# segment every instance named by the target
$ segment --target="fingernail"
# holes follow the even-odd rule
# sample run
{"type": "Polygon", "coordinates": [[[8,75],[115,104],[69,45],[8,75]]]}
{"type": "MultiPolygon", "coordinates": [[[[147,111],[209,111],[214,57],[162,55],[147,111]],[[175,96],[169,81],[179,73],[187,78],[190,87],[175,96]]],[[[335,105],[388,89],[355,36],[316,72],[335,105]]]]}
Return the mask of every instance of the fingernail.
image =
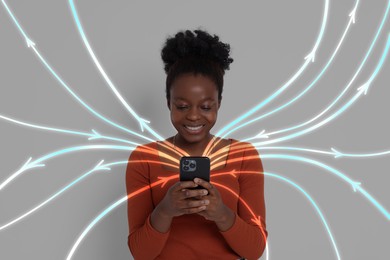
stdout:
{"type": "Polygon", "coordinates": [[[193,180],[197,183],[201,182],[200,181],[200,179],[196,178],[193,180]]]}

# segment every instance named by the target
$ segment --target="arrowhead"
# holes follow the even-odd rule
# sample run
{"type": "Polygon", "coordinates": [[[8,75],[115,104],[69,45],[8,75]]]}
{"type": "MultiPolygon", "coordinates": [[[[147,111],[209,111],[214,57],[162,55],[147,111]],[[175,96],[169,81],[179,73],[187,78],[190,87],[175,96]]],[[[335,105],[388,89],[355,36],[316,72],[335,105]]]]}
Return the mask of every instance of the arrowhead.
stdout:
{"type": "Polygon", "coordinates": [[[330,149],[334,152],[334,157],[337,158],[345,156],[343,154],[343,153],[340,152],[333,148],[330,149]]]}
{"type": "Polygon", "coordinates": [[[255,219],[255,218],[250,219],[253,221],[251,222],[253,222],[261,228],[262,228],[260,217],[259,215],[258,218],[255,219]]]}
{"type": "Polygon", "coordinates": [[[151,122],[147,120],[142,118],[139,118],[140,123],[141,131],[144,132],[144,125],[148,124],[151,122]]]}
{"type": "Polygon", "coordinates": [[[356,13],[356,6],[353,11],[349,14],[350,18],[352,21],[352,23],[355,23],[356,13]]]}
{"type": "Polygon", "coordinates": [[[369,87],[370,87],[371,82],[367,81],[369,82],[364,83],[363,85],[358,88],[357,87],[358,92],[362,92],[360,93],[364,92],[364,95],[366,95],[369,87]]]}
{"type": "Polygon", "coordinates": [[[103,160],[101,160],[94,168],[92,171],[105,170],[111,170],[111,168],[107,167],[104,165],[101,164],[105,161],[103,160]]]}
{"type": "Polygon", "coordinates": [[[35,45],[35,43],[31,40],[28,38],[26,38],[26,40],[28,48],[36,46],[35,45]]]}
{"type": "Polygon", "coordinates": [[[168,181],[169,181],[170,177],[158,177],[158,179],[162,180],[161,188],[165,186],[168,181]]]}
{"type": "Polygon", "coordinates": [[[361,183],[362,182],[353,182],[352,186],[354,191],[355,193],[359,187],[360,189],[361,183]]]}
{"type": "Polygon", "coordinates": [[[235,175],[236,170],[234,169],[231,171],[227,173],[233,176],[233,177],[237,178],[236,173],[235,175]]]}
{"type": "Polygon", "coordinates": [[[87,139],[89,140],[100,139],[102,137],[96,130],[92,129],[93,134],[92,135],[92,136],[87,139]]]}
{"type": "Polygon", "coordinates": [[[310,62],[310,59],[312,63],[313,62],[315,61],[315,50],[314,50],[304,58],[306,59],[304,60],[309,60],[310,62]]]}
{"type": "Polygon", "coordinates": [[[257,138],[266,138],[266,139],[270,137],[266,134],[264,134],[265,132],[265,130],[262,130],[259,134],[254,137],[257,138]]]}
{"type": "Polygon", "coordinates": [[[43,167],[46,165],[44,164],[36,164],[36,162],[34,162],[30,163],[32,158],[33,157],[30,157],[25,164],[21,167],[20,171],[22,172],[26,170],[38,167],[43,167]]]}

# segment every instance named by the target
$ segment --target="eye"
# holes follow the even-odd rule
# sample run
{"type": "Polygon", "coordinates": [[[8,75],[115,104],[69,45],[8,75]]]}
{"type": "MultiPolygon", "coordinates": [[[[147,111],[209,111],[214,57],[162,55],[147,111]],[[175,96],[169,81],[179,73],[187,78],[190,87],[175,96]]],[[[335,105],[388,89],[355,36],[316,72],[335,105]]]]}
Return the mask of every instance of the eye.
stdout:
{"type": "Polygon", "coordinates": [[[181,106],[177,106],[175,107],[179,110],[184,110],[188,108],[188,106],[184,106],[180,105],[181,106]]]}
{"type": "Polygon", "coordinates": [[[208,111],[211,110],[211,107],[205,106],[204,107],[203,105],[202,110],[208,111]]]}

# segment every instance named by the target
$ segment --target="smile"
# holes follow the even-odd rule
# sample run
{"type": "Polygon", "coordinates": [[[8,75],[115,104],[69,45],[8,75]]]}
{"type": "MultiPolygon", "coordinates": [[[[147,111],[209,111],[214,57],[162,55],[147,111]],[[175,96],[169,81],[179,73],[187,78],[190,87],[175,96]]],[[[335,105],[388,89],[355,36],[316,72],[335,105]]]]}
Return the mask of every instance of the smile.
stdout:
{"type": "Polygon", "coordinates": [[[188,131],[191,133],[199,133],[201,130],[205,125],[201,125],[195,126],[184,125],[184,126],[187,130],[188,131]]]}

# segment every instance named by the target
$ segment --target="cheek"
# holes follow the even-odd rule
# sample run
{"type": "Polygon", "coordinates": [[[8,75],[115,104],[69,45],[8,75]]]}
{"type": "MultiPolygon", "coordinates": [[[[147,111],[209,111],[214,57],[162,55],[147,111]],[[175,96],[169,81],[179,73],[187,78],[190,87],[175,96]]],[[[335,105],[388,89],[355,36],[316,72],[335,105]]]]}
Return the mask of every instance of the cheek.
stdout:
{"type": "Polygon", "coordinates": [[[175,124],[179,123],[181,120],[181,115],[177,113],[173,112],[172,113],[172,109],[170,115],[171,121],[174,125],[175,124]]]}

